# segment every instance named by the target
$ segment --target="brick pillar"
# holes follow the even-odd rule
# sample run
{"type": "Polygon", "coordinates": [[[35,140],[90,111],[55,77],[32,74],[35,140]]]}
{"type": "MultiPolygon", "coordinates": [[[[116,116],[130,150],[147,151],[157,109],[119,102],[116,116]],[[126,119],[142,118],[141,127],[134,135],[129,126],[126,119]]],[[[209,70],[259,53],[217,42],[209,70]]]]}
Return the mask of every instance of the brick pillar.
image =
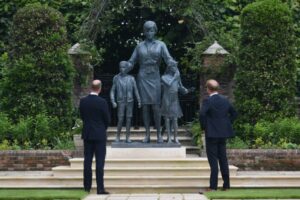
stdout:
{"type": "Polygon", "coordinates": [[[234,98],[233,97],[232,89],[233,83],[232,77],[227,77],[225,74],[224,76],[219,74],[220,68],[224,63],[226,55],[230,54],[221,46],[215,41],[209,48],[202,53],[202,59],[203,57],[202,63],[203,63],[202,67],[207,69],[208,71],[212,71],[212,73],[206,74],[200,74],[200,102],[202,102],[207,96],[206,87],[205,89],[205,84],[208,79],[215,79],[219,82],[221,87],[220,92],[222,94],[230,98],[234,98]],[[213,73],[213,71],[216,71],[216,74],[213,73]]]}
{"type": "Polygon", "coordinates": [[[73,63],[75,68],[76,72],[74,80],[73,97],[73,101],[75,106],[78,107],[80,98],[87,95],[89,92],[90,84],[94,77],[94,72],[93,68],[90,64],[90,62],[91,56],[89,52],[81,50],[80,48],[80,44],[78,43],[71,48],[70,48],[68,52],[71,57],[73,63]]]}

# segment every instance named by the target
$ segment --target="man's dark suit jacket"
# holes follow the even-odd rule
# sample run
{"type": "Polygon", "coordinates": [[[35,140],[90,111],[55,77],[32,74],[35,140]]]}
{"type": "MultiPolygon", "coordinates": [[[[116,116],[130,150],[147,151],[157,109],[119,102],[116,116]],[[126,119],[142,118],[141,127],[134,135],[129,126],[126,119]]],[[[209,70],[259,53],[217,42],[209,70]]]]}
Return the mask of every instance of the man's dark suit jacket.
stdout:
{"type": "Polygon", "coordinates": [[[102,141],[107,139],[106,130],[110,122],[110,115],[107,102],[102,98],[96,95],[92,95],[90,94],[80,100],[80,104],[79,108],[81,117],[83,121],[82,139],[86,140],[97,141],[102,141]]]}
{"type": "Polygon", "coordinates": [[[200,120],[201,128],[205,130],[206,137],[211,138],[226,138],[233,137],[234,133],[232,128],[232,124],[235,119],[237,116],[237,114],[235,110],[228,100],[224,97],[218,94],[216,94],[211,96],[203,101],[201,110],[200,111],[200,120]]]}

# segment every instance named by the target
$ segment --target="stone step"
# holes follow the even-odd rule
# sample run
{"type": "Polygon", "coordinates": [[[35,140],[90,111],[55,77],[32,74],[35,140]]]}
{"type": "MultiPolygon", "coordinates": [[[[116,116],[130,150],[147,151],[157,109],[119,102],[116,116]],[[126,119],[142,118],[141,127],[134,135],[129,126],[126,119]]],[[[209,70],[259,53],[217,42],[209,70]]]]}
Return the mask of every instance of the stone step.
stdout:
{"type": "Polygon", "coordinates": [[[200,156],[201,155],[201,151],[200,147],[194,146],[184,146],[186,149],[186,153],[189,154],[194,154],[200,156]]]}
{"type": "MultiPolygon", "coordinates": [[[[170,193],[174,194],[183,193],[187,194],[192,193],[198,193],[199,190],[205,188],[203,185],[202,187],[195,185],[183,185],[179,186],[165,185],[154,185],[156,186],[150,185],[127,185],[129,186],[120,185],[108,186],[110,185],[106,186],[105,185],[106,190],[110,192],[112,194],[147,194],[160,193],[158,194],[166,193],[170,194],[170,193]]],[[[187,198],[187,200],[202,200],[199,198],[187,198]]],[[[92,195],[96,193],[96,188],[93,188],[91,191],[92,195]]],[[[169,198],[165,200],[177,200],[177,198],[169,198]]],[[[138,198],[134,200],[146,200],[143,198],[138,198]]]]}
{"type": "Polygon", "coordinates": [[[84,200],[132,200],[209,200],[203,195],[201,195],[195,192],[194,194],[186,193],[181,194],[159,193],[154,193],[148,192],[150,193],[126,193],[118,194],[102,195],[90,194],[83,199],[84,200]]]}
{"type": "MultiPolygon", "coordinates": [[[[115,187],[115,192],[121,193],[125,191],[130,192],[139,192],[135,189],[140,188],[144,192],[152,188],[156,192],[159,192],[154,189],[164,186],[166,190],[172,191],[176,193],[181,193],[186,192],[183,188],[201,188],[208,187],[209,181],[209,176],[186,176],[182,177],[162,176],[155,177],[151,176],[125,176],[121,177],[105,176],[105,186],[109,191],[115,187]]],[[[23,177],[0,177],[0,188],[82,188],[83,181],[81,177],[53,177],[55,176],[47,177],[31,176],[23,177]]],[[[261,188],[267,188],[271,187],[278,188],[288,187],[291,188],[300,187],[300,176],[236,176],[231,178],[231,188],[246,188],[250,187],[261,188]]],[[[219,186],[222,187],[222,181],[219,177],[219,186]]],[[[93,179],[93,189],[96,186],[95,179],[93,179]]]]}
{"type": "MultiPolygon", "coordinates": [[[[208,167],[149,167],[139,168],[141,167],[122,168],[118,167],[112,168],[105,167],[105,175],[108,176],[164,176],[206,176],[210,174],[210,168],[208,167]]],[[[69,166],[58,166],[60,167],[55,167],[52,169],[53,173],[53,176],[58,177],[65,176],[69,176],[73,177],[78,176],[83,176],[83,165],[82,167],[72,168],[69,166]]],[[[230,175],[232,176],[236,176],[238,167],[230,166],[230,175]]],[[[95,175],[95,168],[93,168],[93,172],[95,175]]]]}
{"type": "MultiPolygon", "coordinates": [[[[200,158],[196,158],[168,159],[106,159],[105,163],[105,167],[108,168],[130,168],[135,167],[135,168],[156,167],[171,167],[169,168],[176,167],[209,167],[208,163],[207,158],[202,158],[198,157],[200,158]]],[[[83,166],[83,158],[73,158],[69,160],[71,168],[79,168],[83,166]]],[[[93,162],[93,167],[95,167],[95,162],[93,162]]]]}

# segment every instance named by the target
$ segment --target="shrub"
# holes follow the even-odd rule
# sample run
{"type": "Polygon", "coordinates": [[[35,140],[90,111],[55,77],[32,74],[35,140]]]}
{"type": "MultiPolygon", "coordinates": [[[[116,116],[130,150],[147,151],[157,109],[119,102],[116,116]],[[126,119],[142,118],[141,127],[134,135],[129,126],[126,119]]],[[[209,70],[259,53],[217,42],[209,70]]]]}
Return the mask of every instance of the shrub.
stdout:
{"type": "Polygon", "coordinates": [[[241,139],[239,137],[236,137],[228,139],[227,148],[232,149],[248,149],[249,147],[249,145],[241,139]]]}
{"type": "Polygon", "coordinates": [[[300,144],[300,123],[298,118],[284,118],[282,119],[276,119],[278,120],[272,122],[266,121],[262,121],[257,123],[254,127],[254,135],[256,139],[256,140],[260,140],[264,143],[270,142],[272,144],[279,144],[284,142],[289,143],[300,144]]]}
{"type": "Polygon", "coordinates": [[[24,118],[20,119],[20,121],[16,124],[13,126],[12,131],[12,137],[17,140],[22,144],[24,144],[27,142],[32,141],[30,140],[34,137],[30,136],[33,135],[34,131],[34,127],[35,129],[33,122],[33,118],[31,117],[29,117],[25,119],[24,118]]]}
{"type": "Polygon", "coordinates": [[[60,131],[59,125],[59,121],[57,117],[53,117],[47,116],[44,112],[33,117],[32,116],[25,118],[20,119],[20,121],[13,126],[12,131],[11,143],[13,142],[12,139],[18,141],[19,145],[26,149],[31,148],[36,149],[43,148],[41,149],[49,148],[53,148],[56,142],[56,137],[59,137],[60,131]]]}
{"type": "Polygon", "coordinates": [[[263,120],[272,121],[278,118],[291,117],[295,116],[296,107],[295,106],[296,68],[295,63],[295,53],[293,25],[291,11],[287,5],[278,0],[265,0],[250,4],[244,8],[241,18],[241,28],[240,63],[236,75],[236,87],[235,94],[236,106],[240,114],[239,123],[249,123],[253,126],[258,121],[263,120]]]}
{"type": "Polygon", "coordinates": [[[199,121],[196,119],[194,120],[190,123],[188,125],[190,132],[192,133],[193,143],[200,147],[202,147],[202,132],[199,121]]]}
{"type": "Polygon", "coordinates": [[[71,127],[72,103],[72,94],[74,70],[69,60],[67,53],[68,48],[65,24],[61,13],[52,8],[38,4],[31,4],[19,10],[14,16],[13,21],[11,48],[12,56],[8,66],[4,69],[3,78],[1,82],[2,89],[1,94],[3,98],[1,100],[2,109],[7,112],[12,119],[16,122],[22,118],[33,117],[37,116],[41,113],[45,112],[51,117],[57,117],[61,124],[57,127],[66,128],[71,127]]]}
{"type": "Polygon", "coordinates": [[[73,134],[70,132],[64,132],[59,135],[59,137],[56,137],[55,140],[54,144],[53,149],[59,149],[57,150],[66,149],[71,150],[75,149],[74,141],[73,140],[73,136],[72,138],[73,134]]]}
{"type": "Polygon", "coordinates": [[[12,125],[10,120],[7,115],[1,112],[0,113],[0,142],[6,140],[7,138],[8,140],[10,136],[11,138],[11,133],[12,125]]]}

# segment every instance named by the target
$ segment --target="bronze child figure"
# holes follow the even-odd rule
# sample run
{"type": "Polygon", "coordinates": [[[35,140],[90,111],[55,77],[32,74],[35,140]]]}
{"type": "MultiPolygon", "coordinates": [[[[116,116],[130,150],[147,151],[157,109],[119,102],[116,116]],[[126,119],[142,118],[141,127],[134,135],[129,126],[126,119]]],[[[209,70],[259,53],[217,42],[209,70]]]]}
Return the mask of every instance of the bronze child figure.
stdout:
{"type": "Polygon", "coordinates": [[[133,109],[134,101],[134,92],[137,99],[139,109],[141,106],[141,102],[139,93],[136,84],[135,78],[132,76],[127,74],[129,69],[129,63],[126,61],[121,61],[119,64],[120,73],[114,76],[113,80],[113,84],[110,92],[110,96],[113,107],[114,108],[118,107],[118,124],[117,131],[116,142],[120,142],[120,135],[122,127],[123,121],[125,114],[125,110],[126,112],[126,142],[129,143],[131,142],[130,137],[130,129],[133,109]]]}
{"type": "Polygon", "coordinates": [[[178,92],[185,94],[186,94],[190,91],[184,87],[181,82],[179,70],[178,70],[176,61],[170,61],[168,64],[165,74],[161,77],[162,83],[163,93],[161,109],[161,115],[164,117],[166,130],[167,130],[168,138],[168,143],[172,143],[171,134],[172,134],[172,130],[174,130],[174,142],[180,144],[178,138],[177,139],[178,121],[177,123],[178,118],[182,117],[183,115],[179,102],[178,96],[178,92]]]}

